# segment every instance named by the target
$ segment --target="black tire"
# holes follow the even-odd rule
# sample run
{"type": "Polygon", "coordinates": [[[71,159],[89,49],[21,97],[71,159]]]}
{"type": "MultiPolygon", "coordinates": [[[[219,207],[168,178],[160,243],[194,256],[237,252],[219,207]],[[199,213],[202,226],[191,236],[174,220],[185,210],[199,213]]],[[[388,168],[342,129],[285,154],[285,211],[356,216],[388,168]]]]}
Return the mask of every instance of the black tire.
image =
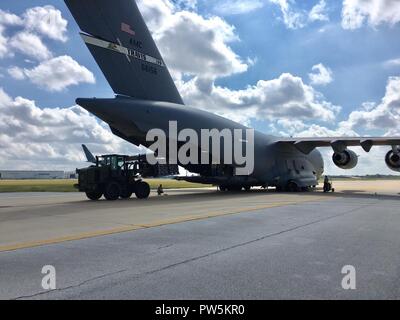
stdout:
{"type": "Polygon", "coordinates": [[[227,191],[227,187],[225,186],[219,186],[219,190],[223,192],[227,191]]]}
{"type": "Polygon", "coordinates": [[[99,200],[103,195],[103,193],[99,191],[95,192],[86,192],[86,195],[88,199],[95,201],[99,200]]]}
{"type": "Polygon", "coordinates": [[[240,186],[229,186],[231,187],[227,187],[227,190],[230,192],[238,192],[242,191],[242,187],[240,186]]]}
{"type": "Polygon", "coordinates": [[[144,182],[138,182],[136,185],[135,190],[135,194],[138,199],[145,199],[149,197],[150,193],[150,186],[148,183],[144,182]]]}
{"type": "Polygon", "coordinates": [[[295,182],[292,181],[288,182],[288,183],[286,187],[286,190],[289,192],[297,192],[299,191],[299,187],[298,186],[295,182]]]}
{"type": "Polygon", "coordinates": [[[248,192],[251,190],[251,186],[245,186],[244,189],[247,193],[248,192]]]}
{"type": "Polygon", "coordinates": [[[115,182],[112,182],[108,184],[104,193],[105,198],[110,201],[114,201],[118,199],[120,197],[121,193],[121,188],[119,184],[115,182]]]}
{"type": "Polygon", "coordinates": [[[131,198],[131,197],[133,193],[133,191],[129,189],[125,190],[124,189],[121,193],[120,197],[123,199],[127,199],[131,198]]]}

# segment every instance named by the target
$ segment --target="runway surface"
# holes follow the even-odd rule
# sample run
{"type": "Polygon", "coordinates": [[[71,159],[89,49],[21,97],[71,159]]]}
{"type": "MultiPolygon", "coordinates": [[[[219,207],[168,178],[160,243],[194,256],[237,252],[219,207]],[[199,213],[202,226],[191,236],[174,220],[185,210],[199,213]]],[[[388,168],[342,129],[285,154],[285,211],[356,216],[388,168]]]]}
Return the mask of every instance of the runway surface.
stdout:
{"type": "Polygon", "coordinates": [[[362,185],[336,185],[342,193],[329,194],[315,193],[281,194],[258,191],[234,194],[205,190],[171,191],[168,197],[153,197],[146,201],[88,202],[79,194],[0,194],[0,299],[106,299],[319,299],[400,298],[400,219],[399,196],[394,182],[391,190],[382,190],[382,183],[370,183],[362,185]],[[42,287],[42,268],[47,264],[56,268],[57,291],[45,291],[42,287]],[[343,290],[342,285],[342,268],[346,265],[355,266],[357,290],[343,290]]]}

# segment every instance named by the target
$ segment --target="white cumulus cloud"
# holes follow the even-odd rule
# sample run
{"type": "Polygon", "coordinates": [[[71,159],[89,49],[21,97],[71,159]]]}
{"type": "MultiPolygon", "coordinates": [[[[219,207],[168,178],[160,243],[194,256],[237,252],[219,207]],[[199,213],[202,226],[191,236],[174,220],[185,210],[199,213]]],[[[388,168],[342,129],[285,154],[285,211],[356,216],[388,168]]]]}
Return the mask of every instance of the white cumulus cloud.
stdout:
{"type": "Polygon", "coordinates": [[[34,7],[27,10],[23,15],[23,24],[27,30],[34,31],[38,33],[46,36],[52,39],[57,40],[64,42],[68,41],[66,35],[68,22],[62,16],[61,11],[57,9],[50,5],[40,7],[34,7]]]}
{"type": "Polygon", "coordinates": [[[34,68],[32,69],[10,68],[9,73],[16,79],[22,79],[27,78],[33,83],[49,91],[61,91],[72,85],[77,85],[81,83],[95,83],[95,79],[93,73],[89,71],[86,67],[82,66],[69,56],[61,56],[43,62],[34,68]]]}
{"type": "Polygon", "coordinates": [[[306,24],[306,16],[304,12],[297,11],[293,9],[292,8],[290,4],[289,0],[269,0],[274,4],[275,4],[279,6],[282,13],[283,19],[284,24],[290,29],[296,29],[303,28],[306,24]]]}
{"type": "Polygon", "coordinates": [[[361,27],[365,24],[376,27],[382,24],[394,25],[400,21],[400,1],[394,0],[343,0],[342,19],[342,27],[345,29],[357,29],[361,27]]]}
{"type": "Polygon", "coordinates": [[[319,4],[318,2],[314,7],[313,6],[308,16],[310,21],[329,21],[329,17],[327,12],[327,8],[326,1],[324,0],[320,0],[319,4]]]}
{"type": "Polygon", "coordinates": [[[48,59],[52,57],[52,53],[50,51],[42,41],[40,37],[34,34],[24,31],[19,33],[18,33],[10,39],[9,43],[11,47],[15,50],[25,55],[39,60],[43,60],[48,59]]]}
{"type": "Polygon", "coordinates": [[[81,143],[88,144],[96,154],[115,153],[134,154],[140,150],[136,147],[114,136],[105,123],[99,121],[85,110],[77,106],[66,108],[39,108],[34,101],[21,97],[12,98],[0,87],[0,166],[4,169],[51,169],[72,170],[80,166],[86,166],[81,148],[81,143]]]}
{"type": "Polygon", "coordinates": [[[378,129],[383,130],[388,134],[400,134],[399,126],[400,120],[400,77],[390,77],[387,82],[385,95],[382,99],[380,103],[376,105],[371,103],[365,104],[358,110],[352,112],[349,116],[348,120],[341,122],[340,126],[351,129],[359,129],[361,128],[365,130],[372,129],[378,129]]]}
{"type": "Polygon", "coordinates": [[[43,41],[42,37],[46,37],[58,41],[67,42],[67,20],[62,17],[61,11],[52,6],[48,6],[28,8],[21,16],[0,9],[0,58],[11,56],[16,52],[39,60],[43,60],[51,58],[52,54],[43,41]],[[6,31],[13,33],[6,36],[6,31]],[[10,30],[5,30],[9,27],[14,27],[10,30]]]}
{"type": "Polygon", "coordinates": [[[7,70],[10,76],[15,79],[17,80],[21,80],[25,79],[25,74],[23,69],[18,67],[12,67],[7,70]]]}
{"type": "Polygon", "coordinates": [[[4,28],[1,24],[0,26],[0,58],[4,58],[7,54],[9,54],[8,42],[8,38],[4,35],[4,28]]]}
{"type": "Polygon", "coordinates": [[[311,22],[320,21],[328,21],[329,17],[327,12],[327,8],[325,0],[321,0],[313,6],[309,12],[296,8],[296,1],[292,0],[268,0],[272,3],[278,6],[282,14],[282,19],[284,23],[288,29],[298,29],[303,28],[311,22]]]}
{"type": "Polygon", "coordinates": [[[218,17],[213,16],[206,18],[194,12],[188,11],[181,11],[168,0],[141,0],[138,3],[158,45],[168,65],[172,70],[173,74],[179,79],[182,74],[193,75],[199,75],[216,78],[246,71],[249,66],[230,48],[229,43],[240,40],[235,33],[235,28],[222,19],[218,17]]]}
{"type": "Polygon", "coordinates": [[[323,86],[328,84],[332,82],[333,80],[333,74],[331,69],[327,67],[320,63],[321,64],[314,65],[312,68],[312,73],[309,73],[309,77],[312,85],[321,85],[323,86]]]}
{"type": "Polygon", "coordinates": [[[252,119],[276,120],[283,119],[290,119],[294,118],[300,120],[318,119],[322,121],[331,121],[335,119],[335,115],[340,111],[340,107],[336,106],[325,100],[322,95],[310,86],[305,84],[301,78],[292,75],[288,73],[284,73],[278,78],[270,80],[261,80],[255,85],[242,90],[234,90],[216,85],[212,80],[197,77],[188,82],[180,84],[180,90],[185,101],[190,105],[196,106],[241,122],[247,122],[252,119]]]}
{"type": "Polygon", "coordinates": [[[21,25],[23,24],[23,20],[18,16],[9,12],[5,11],[0,9],[0,24],[3,25],[13,25],[13,26],[17,25],[21,25]]]}

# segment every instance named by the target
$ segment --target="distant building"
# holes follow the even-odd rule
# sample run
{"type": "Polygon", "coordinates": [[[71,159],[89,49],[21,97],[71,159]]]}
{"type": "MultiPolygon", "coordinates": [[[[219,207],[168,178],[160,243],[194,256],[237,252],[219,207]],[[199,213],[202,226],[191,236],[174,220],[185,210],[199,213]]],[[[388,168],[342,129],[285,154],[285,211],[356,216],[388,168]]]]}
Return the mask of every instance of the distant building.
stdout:
{"type": "Polygon", "coordinates": [[[0,170],[0,180],[23,180],[34,179],[32,180],[41,179],[64,179],[66,178],[70,179],[70,175],[67,177],[64,171],[16,171],[0,170]]]}
{"type": "Polygon", "coordinates": [[[78,179],[78,174],[74,171],[67,171],[69,172],[64,172],[64,179],[78,179]]]}

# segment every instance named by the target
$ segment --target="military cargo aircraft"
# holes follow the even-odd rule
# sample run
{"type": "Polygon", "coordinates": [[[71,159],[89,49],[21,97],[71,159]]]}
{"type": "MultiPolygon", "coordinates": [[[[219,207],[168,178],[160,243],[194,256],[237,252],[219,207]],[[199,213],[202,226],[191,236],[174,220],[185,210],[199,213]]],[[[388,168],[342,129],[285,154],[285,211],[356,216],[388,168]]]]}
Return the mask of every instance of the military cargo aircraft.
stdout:
{"type": "MultiPolygon", "coordinates": [[[[76,103],[107,123],[114,134],[136,145],[142,145],[151,149],[152,145],[146,138],[148,132],[156,127],[168,133],[170,121],[176,121],[178,131],[190,128],[200,135],[202,129],[233,130],[247,130],[245,126],[209,112],[185,105],[178,91],[163,59],[134,0],[64,0],[82,31],[81,36],[116,95],[112,98],[79,98],[76,103]]],[[[192,182],[218,185],[220,189],[229,191],[247,189],[256,186],[274,186],[279,190],[295,191],[318,185],[318,180],[324,172],[324,162],[318,147],[331,147],[334,152],[332,161],[341,169],[352,169],[358,164],[358,155],[348,147],[360,146],[368,153],[373,146],[390,146],[384,161],[390,169],[400,172],[400,137],[332,137],[310,138],[281,138],[254,131],[254,168],[246,175],[237,175],[236,171],[240,165],[230,159],[222,159],[218,164],[177,163],[197,176],[180,178],[192,182]]],[[[199,157],[207,151],[212,159],[214,150],[203,150],[199,143],[199,157]]],[[[183,146],[183,141],[175,141],[177,147],[183,146]]],[[[221,144],[221,148],[226,147],[226,140],[221,144]]]]}

